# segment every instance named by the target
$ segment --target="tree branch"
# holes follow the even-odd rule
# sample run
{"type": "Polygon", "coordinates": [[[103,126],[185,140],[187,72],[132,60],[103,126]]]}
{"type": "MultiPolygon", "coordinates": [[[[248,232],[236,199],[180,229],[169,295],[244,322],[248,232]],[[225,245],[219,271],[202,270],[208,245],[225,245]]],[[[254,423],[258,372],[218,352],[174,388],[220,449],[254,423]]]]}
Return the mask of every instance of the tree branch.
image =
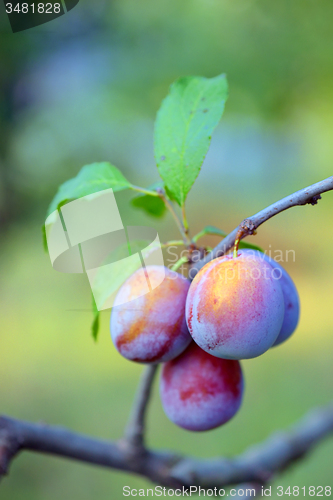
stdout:
{"type": "Polygon", "coordinates": [[[285,469],[295,461],[303,456],[316,444],[325,437],[333,432],[333,403],[328,406],[320,409],[313,410],[288,432],[279,432],[274,434],[266,441],[247,450],[244,454],[232,459],[214,459],[202,460],[184,459],[172,470],[172,476],[185,482],[191,481],[204,487],[208,487],[213,484],[229,485],[250,482],[264,484],[272,479],[273,475],[285,469]]]}
{"type": "MultiPolygon", "coordinates": [[[[0,476],[7,474],[10,462],[20,451],[26,450],[68,458],[109,468],[140,474],[154,481],[158,481],[165,476],[166,464],[171,464],[169,454],[147,452],[142,461],[132,461],[129,457],[121,442],[104,441],[84,436],[60,427],[55,427],[42,424],[36,424],[5,417],[0,417],[0,434],[6,441],[7,445],[0,450],[0,476]]],[[[165,477],[165,483],[168,484],[168,478],[165,477]]],[[[174,480],[169,479],[174,484],[178,483],[174,480]]]]}
{"type": "Polygon", "coordinates": [[[42,424],[35,424],[4,417],[0,417],[0,476],[7,473],[9,464],[19,451],[27,450],[59,456],[97,465],[138,474],[147,478],[160,485],[175,488],[183,486],[199,485],[204,488],[225,487],[241,483],[264,484],[272,479],[273,475],[281,471],[306,454],[324,438],[333,432],[333,403],[325,407],[311,412],[288,432],[279,432],[260,445],[251,448],[243,454],[235,458],[195,459],[188,457],[182,457],[172,453],[146,450],[139,461],[130,460],[121,442],[108,442],[84,436],[59,427],[53,427],[42,424]]]}
{"type": "Polygon", "coordinates": [[[147,408],[151,393],[152,385],[154,379],[157,371],[158,365],[147,365],[145,368],[140,380],[130,418],[125,431],[124,441],[135,451],[144,448],[145,419],[147,408]]]}
{"type": "Polygon", "coordinates": [[[242,239],[247,236],[255,233],[256,229],[262,224],[274,216],[283,211],[295,206],[300,206],[308,204],[315,205],[321,197],[322,193],[333,190],[333,175],[331,177],[300,190],[278,201],[249,218],[243,220],[241,224],[230,233],[205,257],[193,265],[190,271],[191,280],[203,266],[215,258],[222,256],[232,248],[238,236],[242,239]]]}

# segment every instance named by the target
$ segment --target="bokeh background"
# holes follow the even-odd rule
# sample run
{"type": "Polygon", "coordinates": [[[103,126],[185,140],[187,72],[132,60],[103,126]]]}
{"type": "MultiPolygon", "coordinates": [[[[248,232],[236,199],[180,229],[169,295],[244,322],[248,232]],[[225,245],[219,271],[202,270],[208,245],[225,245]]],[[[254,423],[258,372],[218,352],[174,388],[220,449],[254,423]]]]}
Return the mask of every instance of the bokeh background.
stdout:
{"type": "MultiPolygon", "coordinates": [[[[88,282],[85,276],[55,273],[42,247],[41,230],[47,207],[59,184],[76,174],[84,164],[107,160],[120,168],[131,181],[144,187],[159,179],[153,156],[153,125],[155,114],[172,81],[181,75],[196,74],[210,77],[226,72],[231,92],[221,123],[213,137],[210,151],[188,201],[188,217],[193,234],[209,223],[230,231],[243,219],[285,195],[332,174],[333,156],[333,67],[332,2],[328,0],[261,1],[193,0],[93,0],[82,0],[70,13],[45,25],[12,35],[2,2],[0,6],[0,296],[0,412],[19,418],[61,425],[97,437],[117,439],[122,433],[142,367],[123,360],[115,351],[109,336],[109,311],[103,312],[100,339],[96,345],[89,334],[92,317],[88,282]]],[[[242,410],[230,423],[220,429],[199,435],[182,431],[169,422],[162,411],[156,382],[148,419],[148,445],[167,448],[202,457],[236,454],[269,436],[274,430],[286,428],[314,406],[325,404],[332,398],[333,318],[332,314],[333,242],[332,219],[333,193],[327,193],[317,206],[296,207],[267,222],[251,240],[268,250],[295,250],[295,263],[291,257],[285,265],[298,286],[303,312],[298,330],[289,342],[243,364],[247,384],[242,410]]],[[[123,486],[147,487],[150,483],[134,476],[25,452],[13,462],[9,475],[1,484],[1,500],[64,500],[121,499],[123,486]]],[[[276,486],[332,486],[332,440],[327,440],[304,460],[273,481],[276,486]]],[[[179,236],[169,216],[157,221],[133,209],[126,193],[119,193],[117,197],[124,223],[156,226],[163,241],[179,236]]]]}

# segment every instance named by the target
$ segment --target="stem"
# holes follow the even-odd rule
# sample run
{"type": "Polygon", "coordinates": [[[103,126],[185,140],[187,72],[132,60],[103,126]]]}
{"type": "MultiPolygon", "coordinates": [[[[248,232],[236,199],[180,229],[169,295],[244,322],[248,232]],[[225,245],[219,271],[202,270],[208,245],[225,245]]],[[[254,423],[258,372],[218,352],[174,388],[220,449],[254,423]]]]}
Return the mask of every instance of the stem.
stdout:
{"type": "Polygon", "coordinates": [[[171,246],[184,246],[184,244],[183,240],[171,240],[166,242],[160,245],[162,246],[160,247],[165,248],[171,246]]]}
{"type": "Polygon", "coordinates": [[[170,212],[174,219],[178,227],[183,238],[184,244],[189,245],[191,242],[188,236],[188,230],[189,230],[187,221],[185,213],[185,209],[184,204],[182,208],[183,218],[183,223],[178,216],[171,201],[167,197],[163,189],[159,188],[155,191],[142,188],[138,186],[131,185],[130,189],[148,195],[156,197],[160,197],[163,201],[166,207],[170,212]]]}
{"type": "Polygon", "coordinates": [[[184,244],[189,244],[190,242],[187,236],[186,231],[174,208],[173,204],[165,198],[165,204],[167,208],[170,212],[174,219],[176,223],[183,238],[184,244]]]}
{"type": "Polygon", "coordinates": [[[206,233],[205,229],[203,229],[203,230],[196,234],[192,239],[193,242],[195,243],[201,238],[207,234],[209,233],[206,233]]]}
{"type": "Polygon", "coordinates": [[[238,249],[240,240],[239,238],[235,241],[233,253],[233,258],[237,258],[238,254],[238,249]]]}
{"type": "Polygon", "coordinates": [[[181,257],[171,268],[172,271],[177,271],[184,263],[188,263],[188,258],[184,256],[185,257],[181,257]]]}
{"type": "Polygon", "coordinates": [[[237,258],[238,254],[239,244],[242,236],[242,232],[243,231],[239,230],[234,244],[233,257],[233,258],[237,258]]]}
{"type": "Polygon", "coordinates": [[[164,202],[166,207],[170,212],[174,219],[183,238],[184,243],[185,245],[189,245],[191,243],[189,239],[184,226],[182,222],[178,216],[171,201],[166,197],[165,192],[161,189],[157,189],[157,192],[160,197],[164,202]]]}
{"type": "Polygon", "coordinates": [[[145,418],[148,404],[150,398],[153,381],[157,371],[158,365],[150,365],[146,366],[142,374],[129,420],[125,430],[125,442],[132,448],[141,450],[144,447],[145,418]]]}
{"type": "Polygon", "coordinates": [[[160,196],[159,195],[157,192],[157,191],[150,190],[133,185],[131,185],[130,189],[131,189],[138,192],[148,195],[156,197],[160,196]]]}
{"type": "Polygon", "coordinates": [[[186,235],[190,234],[189,233],[189,227],[186,215],[185,204],[184,202],[181,208],[182,212],[183,224],[186,235]]]}

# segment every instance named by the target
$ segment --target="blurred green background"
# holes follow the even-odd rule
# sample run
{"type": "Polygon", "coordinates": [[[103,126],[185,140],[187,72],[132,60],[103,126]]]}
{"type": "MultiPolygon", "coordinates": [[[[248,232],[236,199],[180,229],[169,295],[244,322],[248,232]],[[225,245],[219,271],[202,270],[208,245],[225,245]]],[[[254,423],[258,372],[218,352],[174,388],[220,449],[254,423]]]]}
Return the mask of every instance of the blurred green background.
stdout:
{"type": "MultiPolygon", "coordinates": [[[[100,339],[95,345],[90,335],[90,292],[86,276],[55,273],[42,247],[40,227],[44,220],[46,208],[60,183],[75,175],[84,164],[107,160],[119,167],[132,182],[145,186],[159,179],[153,159],[153,123],[156,111],[174,78],[191,73],[210,77],[225,71],[229,79],[230,95],[222,121],[213,137],[211,148],[188,202],[188,217],[193,234],[209,223],[230,231],[243,219],[285,195],[332,174],[333,154],[333,67],[332,2],[303,0],[288,1],[162,0],[94,0],[82,0],[70,13],[45,25],[12,35],[2,3],[0,7],[0,296],[0,381],[0,412],[18,418],[61,425],[93,436],[116,439],[121,436],[142,367],[123,360],[115,351],[109,336],[109,311],[103,312],[100,339]]],[[[267,222],[251,240],[269,250],[294,250],[296,258],[284,263],[297,285],[301,299],[302,313],[299,327],[290,341],[258,358],[243,363],[247,386],[242,411],[225,427],[198,435],[177,429],[162,413],[156,382],[149,416],[148,445],[203,457],[235,454],[269,436],[274,430],[286,428],[314,406],[327,403],[332,397],[332,374],[333,322],[332,309],[333,245],[332,222],[333,194],[327,193],[317,207],[294,208],[267,222]]],[[[147,487],[149,483],[137,477],[49,457],[24,453],[13,462],[9,476],[1,483],[0,496],[2,500],[121,499],[123,486],[147,487]]],[[[332,440],[327,440],[305,459],[275,480],[274,485],[332,486],[332,440]]],[[[130,207],[128,193],[119,193],[117,199],[124,223],[156,226],[163,241],[179,236],[168,215],[159,222],[130,207]]]]}

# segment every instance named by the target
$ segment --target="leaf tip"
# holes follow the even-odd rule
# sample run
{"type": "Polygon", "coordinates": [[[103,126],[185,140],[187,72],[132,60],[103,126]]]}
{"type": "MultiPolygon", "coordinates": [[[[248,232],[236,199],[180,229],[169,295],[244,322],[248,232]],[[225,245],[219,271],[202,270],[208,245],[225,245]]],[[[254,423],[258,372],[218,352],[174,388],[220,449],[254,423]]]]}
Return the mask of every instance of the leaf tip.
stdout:
{"type": "Polygon", "coordinates": [[[92,304],[94,316],[93,322],[91,328],[91,333],[95,343],[97,343],[99,330],[100,322],[100,312],[97,308],[97,307],[94,296],[92,294],[92,304]]]}
{"type": "Polygon", "coordinates": [[[95,316],[92,324],[91,331],[92,336],[95,343],[97,343],[99,331],[99,311],[95,316]]]}
{"type": "Polygon", "coordinates": [[[41,228],[42,234],[42,240],[43,248],[46,254],[48,252],[48,248],[46,235],[46,231],[45,224],[43,224],[41,228]]]}

